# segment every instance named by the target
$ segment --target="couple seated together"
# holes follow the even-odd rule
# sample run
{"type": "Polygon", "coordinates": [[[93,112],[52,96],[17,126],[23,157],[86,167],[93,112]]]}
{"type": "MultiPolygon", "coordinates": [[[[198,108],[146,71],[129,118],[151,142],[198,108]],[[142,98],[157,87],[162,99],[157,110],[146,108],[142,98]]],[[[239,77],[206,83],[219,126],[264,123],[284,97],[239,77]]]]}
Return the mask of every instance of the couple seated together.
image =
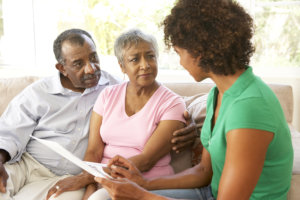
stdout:
{"type": "MultiPolygon", "coordinates": [[[[120,155],[131,160],[144,175],[146,177],[157,177],[174,174],[172,167],[170,165],[171,140],[173,132],[185,126],[185,120],[183,116],[185,109],[185,104],[183,99],[155,80],[158,70],[157,61],[159,52],[157,43],[154,37],[146,34],[137,29],[133,29],[120,35],[116,40],[114,47],[114,51],[119,63],[121,71],[128,76],[129,81],[111,86],[106,87],[99,95],[94,106],[90,121],[89,138],[88,146],[85,155],[84,160],[93,162],[106,163],[116,155],[120,155]]],[[[92,195],[89,199],[106,199],[110,197],[105,189],[100,189],[96,193],[92,194],[98,188],[95,184],[94,177],[86,172],[60,180],[49,192],[47,197],[52,196],[54,192],[56,196],[62,192],[70,190],[77,190],[81,188],[86,188],[85,197],[92,195]],[[57,191],[56,186],[59,186],[60,191],[57,191]]]]}

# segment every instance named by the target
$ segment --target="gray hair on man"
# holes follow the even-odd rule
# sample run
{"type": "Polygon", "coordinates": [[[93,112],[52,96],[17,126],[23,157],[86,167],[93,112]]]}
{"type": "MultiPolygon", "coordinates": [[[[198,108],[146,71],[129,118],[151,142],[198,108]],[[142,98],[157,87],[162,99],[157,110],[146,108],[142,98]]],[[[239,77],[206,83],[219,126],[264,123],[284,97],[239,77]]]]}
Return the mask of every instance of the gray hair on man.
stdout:
{"type": "Polygon", "coordinates": [[[120,35],[116,40],[114,46],[114,51],[115,55],[117,58],[119,63],[123,64],[123,58],[126,50],[130,48],[130,47],[134,45],[138,45],[141,42],[146,42],[152,45],[154,49],[156,57],[160,56],[159,55],[158,46],[156,39],[151,35],[143,33],[141,30],[137,29],[132,29],[130,30],[125,32],[120,35]]]}

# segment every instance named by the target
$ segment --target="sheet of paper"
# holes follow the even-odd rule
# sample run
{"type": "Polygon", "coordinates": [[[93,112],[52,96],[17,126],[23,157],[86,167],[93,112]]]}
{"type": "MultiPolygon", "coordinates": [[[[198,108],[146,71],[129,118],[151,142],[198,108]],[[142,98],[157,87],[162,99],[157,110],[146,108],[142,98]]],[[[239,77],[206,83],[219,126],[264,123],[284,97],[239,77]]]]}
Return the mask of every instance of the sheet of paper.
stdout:
{"type": "Polygon", "coordinates": [[[74,155],[59,144],[55,142],[42,139],[32,136],[30,136],[34,139],[43,144],[60,155],[67,159],[79,167],[91,174],[98,177],[108,178],[106,177],[112,178],[108,174],[104,172],[103,167],[107,166],[105,164],[89,162],[82,161],[82,160],[75,156],[74,155]]]}

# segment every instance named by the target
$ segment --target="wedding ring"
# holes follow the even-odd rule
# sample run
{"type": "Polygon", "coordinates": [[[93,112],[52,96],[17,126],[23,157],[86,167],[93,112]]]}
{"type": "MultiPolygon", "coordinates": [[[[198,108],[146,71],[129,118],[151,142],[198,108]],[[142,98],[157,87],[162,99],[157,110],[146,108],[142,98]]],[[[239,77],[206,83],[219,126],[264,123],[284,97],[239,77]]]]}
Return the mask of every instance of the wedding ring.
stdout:
{"type": "Polygon", "coordinates": [[[60,187],[57,185],[55,186],[56,190],[59,190],[60,187]]]}

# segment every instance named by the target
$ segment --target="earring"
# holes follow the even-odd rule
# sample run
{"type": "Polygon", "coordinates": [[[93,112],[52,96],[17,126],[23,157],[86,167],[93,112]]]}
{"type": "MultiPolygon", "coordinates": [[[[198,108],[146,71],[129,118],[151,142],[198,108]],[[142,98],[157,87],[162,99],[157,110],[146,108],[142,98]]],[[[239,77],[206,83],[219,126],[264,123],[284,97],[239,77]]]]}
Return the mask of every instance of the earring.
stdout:
{"type": "Polygon", "coordinates": [[[123,81],[125,81],[125,73],[123,73],[123,81]]]}

